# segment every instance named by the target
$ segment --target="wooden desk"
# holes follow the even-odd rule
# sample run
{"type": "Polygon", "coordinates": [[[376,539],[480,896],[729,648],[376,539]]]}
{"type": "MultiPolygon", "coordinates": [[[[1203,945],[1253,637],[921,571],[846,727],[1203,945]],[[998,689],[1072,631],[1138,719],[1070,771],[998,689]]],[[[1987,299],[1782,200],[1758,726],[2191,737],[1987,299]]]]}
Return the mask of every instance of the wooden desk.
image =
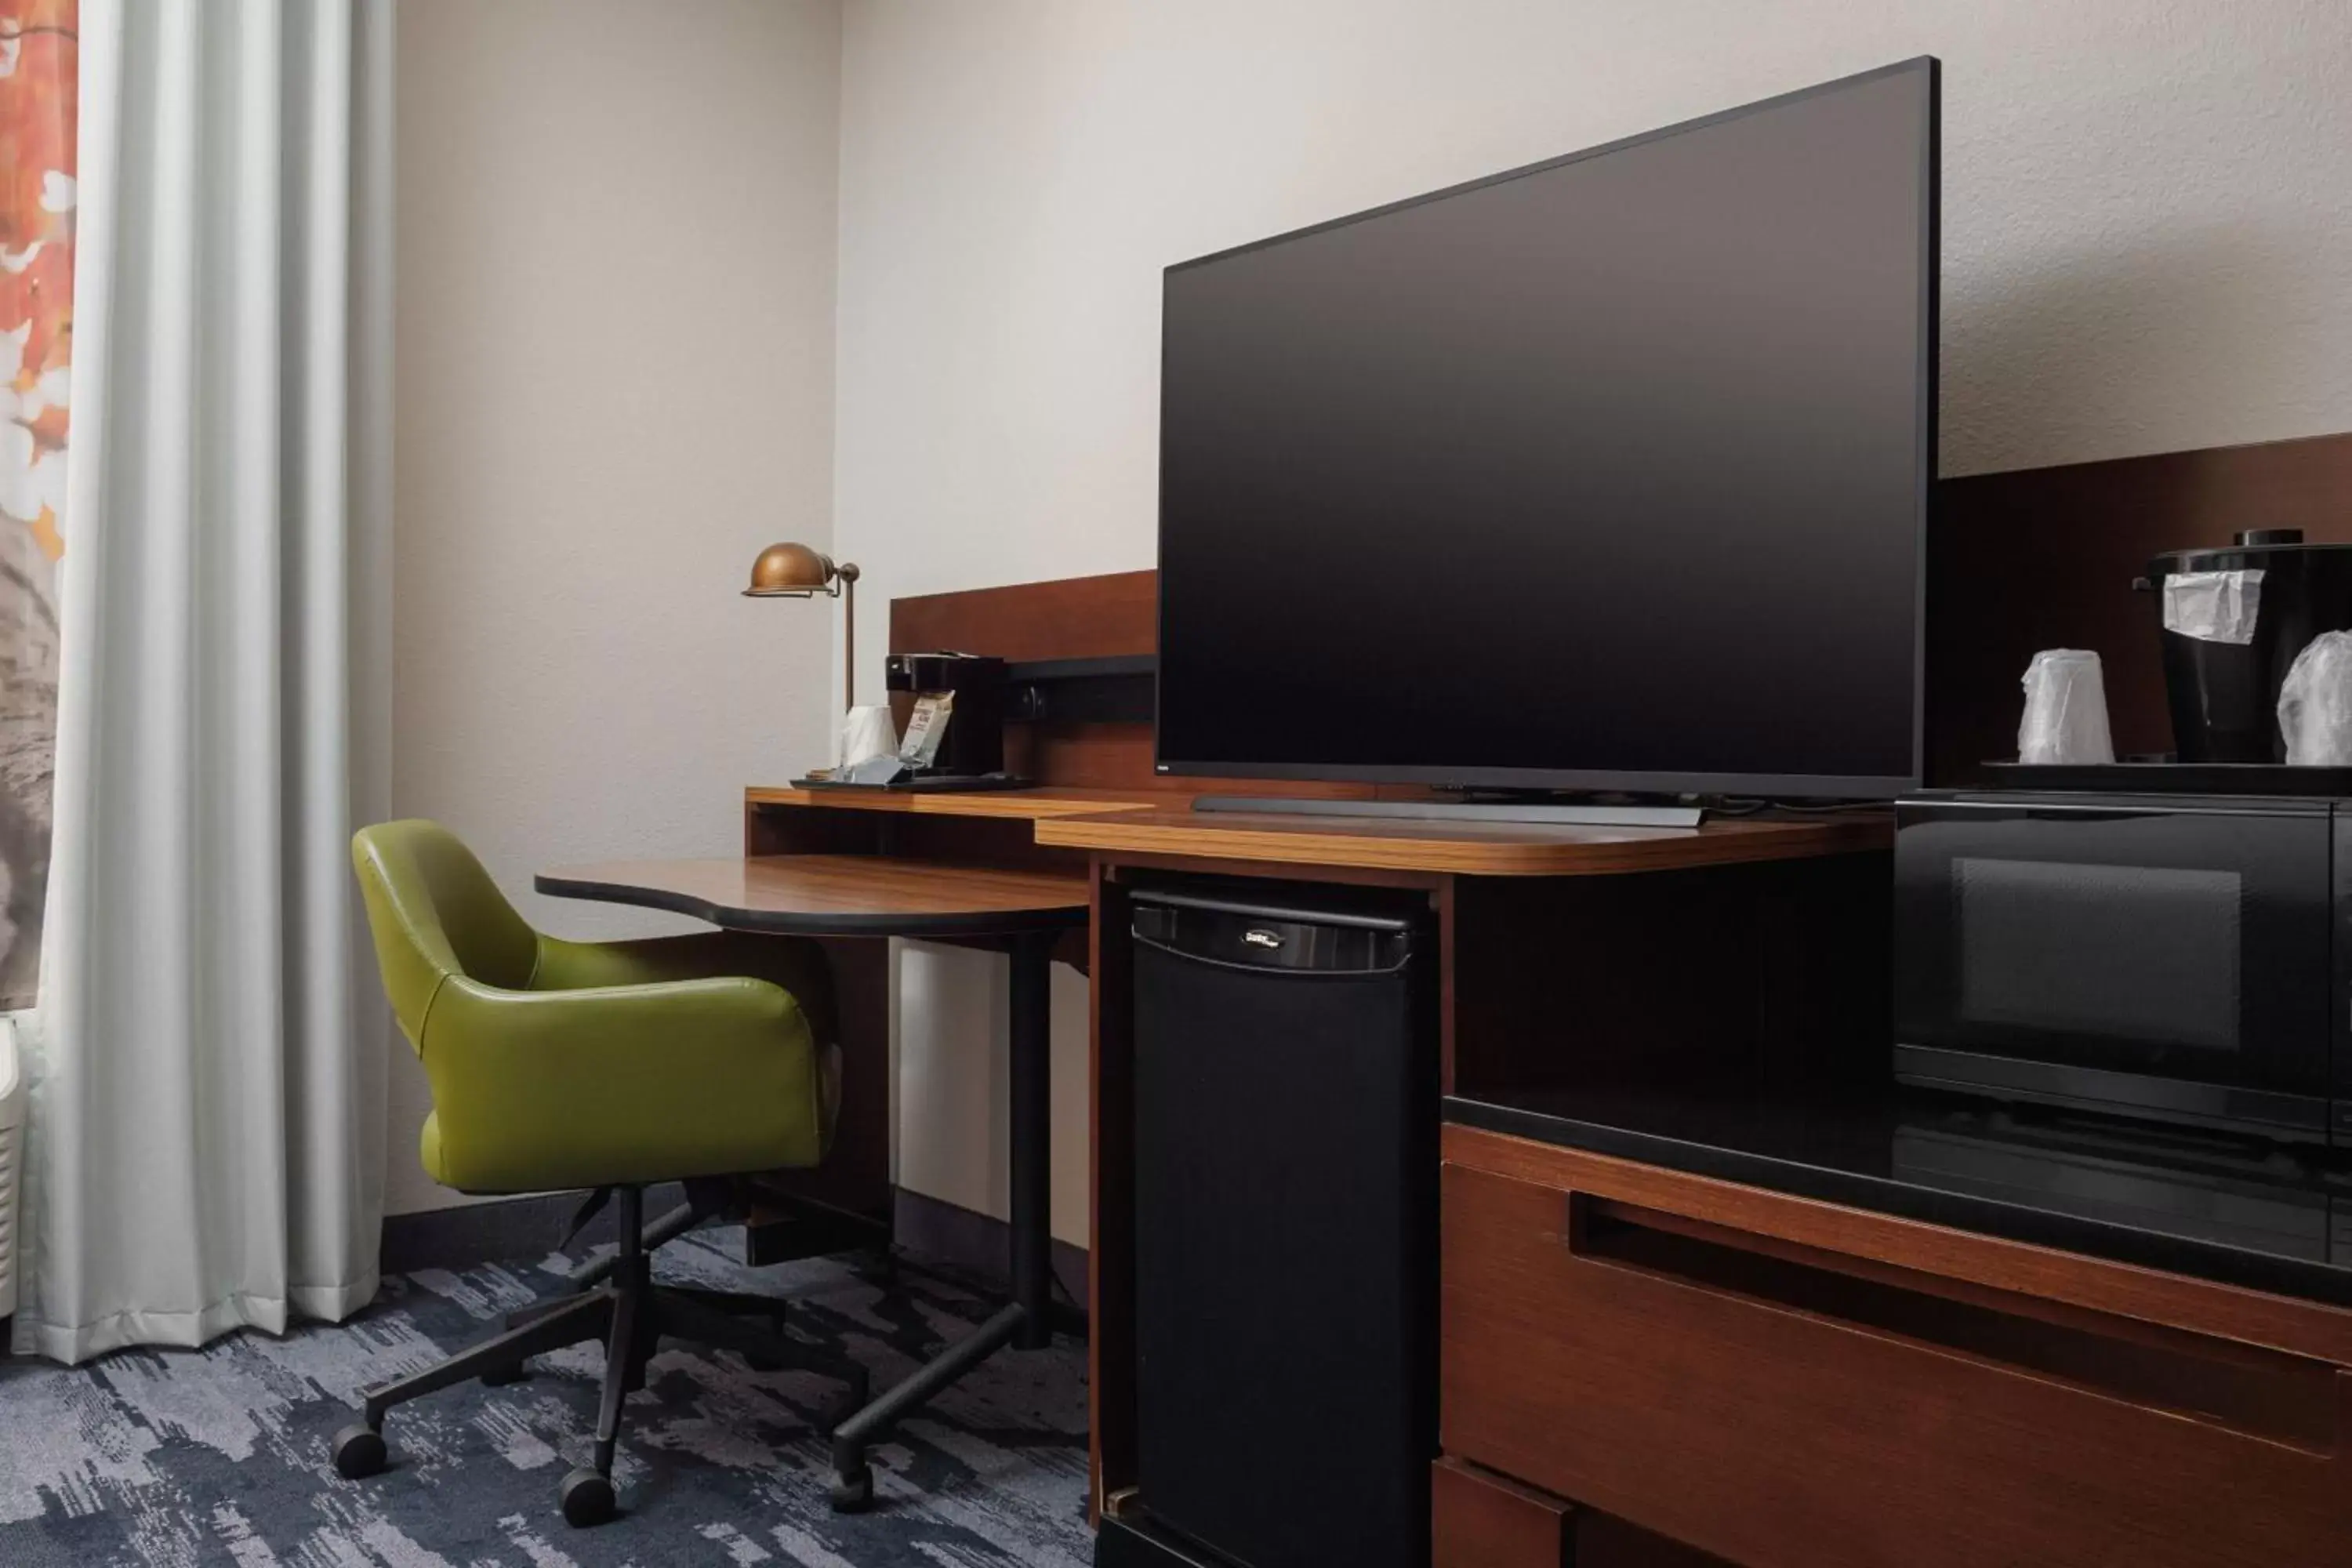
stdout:
{"type": "MultiPolygon", "coordinates": [[[[1748,1047],[1765,1027],[1819,1037],[1822,1050],[1853,1049],[1872,1005],[1867,986],[1847,1016],[1823,1014],[1811,996],[1760,1003],[1745,975],[1824,933],[1883,869],[1892,826],[1884,813],[1720,821],[1694,830],[1192,813],[1187,794],[1052,788],[969,796],[757,788],[746,792],[746,844],[757,849],[855,847],[826,862],[856,868],[861,858],[910,853],[1067,878],[1086,868],[1092,892],[1090,1107],[1090,1361],[1096,1502],[1101,1508],[1134,1477],[1131,1185],[1132,1063],[1125,942],[1129,889],[1137,878],[1173,871],[1380,884],[1418,890],[1438,921],[1444,1087],[1528,1072],[1559,1047],[1561,1023],[1588,1036],[1587,1050],[1637,1053],[1685,1035],[1716,1039],[1727,1056],[1748,1047]],[[1559,949],[1575,949],[1613,979],[1560,1005],[1559,949]],[[1720,973],[1722,985],[1691,983],[1720,973]]],[[[1883,974],[1884,928],[1862,934],[1842,961],[1883,974]]]]}
{"type": "Polygon", "coordinates": [[[982,938],[1007,943],[1012,965],[1010,992],[1011,1302],[971,1335],[950,1346],[839,1425],[832,1435],[835,1510],[860,1512],[873,1499],[867,1447],[900,1419],[1003,1345],[1039,1350],[1051,1343],[1050,1198],[1050,966],[1057,937],[1089,920],[1089,889],[1085,879],[1066,875],[858,856],[787,856],[612,863],[542,872],[534,884],[541,894],[665,909],[740,931],[831,937],[982,938]]]}
{"type": "MultiPolygon", "coordinates": [[[[2004,1561],[2214,1564],[2284,1560],[2352,1567],[2352,1312],[2306,1301],[1447,1124],[1442,1131],[1441,1465],[1433,1480],[1441,1568],[1734,1562],[1758,1568],[2004,1561]]],[[[1580,1082],[1686,1080],[1756,1089],[1876,1082],[1886,1072],[1891,821],[1877,814],[1731,820],[1682,832],[1209,814],[1166,808],[1040,820],[1039,842],[1094,857],[1091,1433],[1101,1529],[1128,1561],[1158,1563],[1137,1438],[1134,998],[1127,942],[1133,891],[1169,873],[1369,883],[1422,891],[1436,931],[1442,1088],[1463,1100],[1580,1082]]]]}
{"type": "MultiPolygon", "coordinates": [[[[1884,1222],[1838,1205],[1452,1129],[1444,1137],[1460,1218],[1445,1231],[1456,1379],[1445,1420],[1465,1444],[1440,1531],[1440,1563],[1559,1563],[1571,1537],[1578,1562],[1661,1563],[1663,1542],[1612,1547],[1623,1519],[1769,1568],[1871,1560],[2115,1562],[2102,1532],[2162,1517],[2161,1561],[2352,1563],[2352,1527],[2306,1532],[2324,1493],[2346,1509],[2340,1472],[2311,1478],[2320,1394],[2335,1393],[2336,1433],[2352,1435],[2352,1367],[2336,1339],[2265,1339],[2210,1316],[2211,1287],[2158,1273],[2131,1275],[2132,1295],[2095,1304],[2131,1344],[2191,1331],[2233,1342],[2198,1351],[2242,1367],[2244,1339],[2303,1360],[2259,1363],[2292,1391],[2290,1442],[2259,1432],[2248,1442],[2108,1389],[2063,1391],[2064,1377],[1998,1365],[1767,1303],[1715,1300],[1690,1280],[1659,1281],[1622,1258],[1570,1259],[1568,1190],[1616,1226],[1853,1279],[1856,1302],[1894,1287],[1985,1305],[1976,1271],[1991,1258],[2020,1319],[2047,1318],[2125,1276],[2080,1256],[1884,1222]],[[1526,1302],[1529,1353],[1486,1354],[1492,1384],[1460,1386],[1499,1310],[1526,1302]],[[2128,1438],[2102,1447],[2075,1419],[2061,1441],[2028,1440],[2062,1396],[2128,1438]],[[2026,1460],[2002,1467],[1961,1456],[1945,1434],[1993,1424],[2026,1460]],[[1540,1291],[1574,1262],[1618,1317],[1563,1309],[1540,1291]],[[1496,1510],[1524,1558],[1473,1547],[1477,1509],[1496,1510]],[[1608,1420],[1570,1374],[1602,1380],[1623,1413],[1608,1420]],[[1716,1393],[1734,1384],[1758,1394],[1726,1417],[1716,1393]],[[2157,1447],[2191,1460],[2168,1468],[2139,1462],[2157,1447]],[[1805,1519],[1790,1509],[1798,1494],[1835,1512],[1805,1519]],[[1916,1529],[1931,1508],[1944,1534],[1916,1529]]],[[[1889,963],[1885,819],[1738,820],[1684,834],[1192,816],[1192,791],[1366,796],[1419,794],[1385,786],[1164,779],[1153,773],[1150,725],[1044,719],[1008,725],[1007,763],[1046,787],[1002,796],[906,796],[754,788],[745,795],[746,852],[903,856],[1088,877],[1092,897],[1092,1426],[1095,1505],[1115,1526],[1135,1487],[1130,996],[1122,932],[1135,880],[1168,870],[1407,887],[1428,898],[1441,935],[1443,1076],[1460,1093],[1598,1070],[1883,1074],[1889,963]]],[[[2091,516],[2004,642],[1950,616],[1927,663],[1930,783],[1961,784],[2013,725],[2018,649],[2072,640],[2126,533],[2175,543],[2292,496],[2323,496],[2352,438],[2200,455],[2186,484],[2177,457],[1958,480],[1930,542],[1929,597],[1960,605],[2000,574],[2011,537],[2091,516]]],[[[1139,573],[894,601],[891,652],[961,647],[1024,660],[1149,654],[1156,645],[1152,575],[1139,573]]],[[[888,998],[879,942],[836,941],[835,974],[865,1062],[885,1061],[888,998]]],[[[2161,725],[2161,689],[2150,645],[2116,630],[2106,651],[2121,735],[2131,711],[2161,725]]]]}

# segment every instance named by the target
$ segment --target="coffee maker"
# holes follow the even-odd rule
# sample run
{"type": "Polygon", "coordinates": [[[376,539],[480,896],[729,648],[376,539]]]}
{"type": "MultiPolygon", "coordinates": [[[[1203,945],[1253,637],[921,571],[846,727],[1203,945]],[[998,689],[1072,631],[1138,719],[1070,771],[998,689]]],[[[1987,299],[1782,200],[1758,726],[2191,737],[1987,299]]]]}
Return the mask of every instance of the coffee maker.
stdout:
{"type": "Polygon", "coordinates": [[[2278,713],[2282,690],[2299,655],[2322,633],[2352,629],[2352,544],[2306,542],[2300,528],[2269,528],[2240,531],[2231,545],[2177,550],[2158,554],[2134,587],[2158,596],[2163,665],[2178,759],[2184,763],[2277,764],[2288,757],[2278,713]]]}
{"type": "MultiPolygon", "coordinates": [[[[925,699],[945,699],[943,715],[931,721],[945,727],[927,762],[913,763],[895,786],[944,790],[1010,787],[1021,782],[1003,773],[1003,732],[1008,700],[1007,664],[1003,658],[944,650],[939,652],[889,655],[886,666],[886,689],[914,694],[919,710],[925,699]]],[[[909,743],[913,742],[916,719],[909,721],[909,743]]]]}

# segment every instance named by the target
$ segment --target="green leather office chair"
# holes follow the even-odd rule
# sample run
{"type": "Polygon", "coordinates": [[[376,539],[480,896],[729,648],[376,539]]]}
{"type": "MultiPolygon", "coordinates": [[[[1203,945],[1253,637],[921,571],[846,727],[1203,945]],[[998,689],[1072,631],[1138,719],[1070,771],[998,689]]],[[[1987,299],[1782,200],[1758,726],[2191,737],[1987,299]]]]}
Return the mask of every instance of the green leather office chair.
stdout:
{"type": "Polygon", "coordinates": [[[562,1482],[562,1511],[574,1526],[603,1522],[616,1511],[610,1477],[624,1398],[644,1384],[645,1364],[666,1334],[735,1350],[761,1366],[796,1365],[838,1376],[850,1386],[843,1412],[866,1403],[867,1376],[856,1364],[823,1356],[783,1337],[782,1300],[652,1285],[650,1250],[722,1204],[731,1176],[819,1163],[830,1140],[838,1088],[837,1058],[811,1020],[830,1026],[830,990],[823,953],[813,942],[726,934],[598,944],[572,943],[536,931],[512,908],[472,854],[446,829],[427,821],[402,821],[362,829],[352,848],[386,994],[430,1080],[434,1108],[420,1138],[423,1166],[438,1182],[470,1194],[593,1189],[583,1219],[609,1194],[617,1199],[619,1249],[607,1267],[576,1276],[574,1292],[510,1316],[504,1332],[419,1373],[364,1393],[364,1421],[337,1435],[333,1459],[353,1479],[384,1468],[383,1417],[392,1406],[471,1378],[512,1382],[526,1358],[593,1339],[608,1344],[593,1468],[572,1470],[562,1482]],[[682,1180],[691,1201],[648,1231],[642,1217],[645,1185],[682,1180]]]}

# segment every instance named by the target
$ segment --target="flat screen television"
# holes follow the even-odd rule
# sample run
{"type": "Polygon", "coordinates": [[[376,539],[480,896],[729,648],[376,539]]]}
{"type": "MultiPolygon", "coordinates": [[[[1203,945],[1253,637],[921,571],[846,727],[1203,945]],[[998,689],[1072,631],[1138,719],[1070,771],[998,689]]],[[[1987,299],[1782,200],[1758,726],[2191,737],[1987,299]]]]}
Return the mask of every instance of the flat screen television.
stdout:
{"type": "Polygon", "coordinates": [[[1937,461],[1937,63],[1925,58],[1180,264],[1164,273],[1157,765],[1162,773],[1675,794],[1868,797],[1898,792],[1920,780],[1923,527],[1937,461]]]}

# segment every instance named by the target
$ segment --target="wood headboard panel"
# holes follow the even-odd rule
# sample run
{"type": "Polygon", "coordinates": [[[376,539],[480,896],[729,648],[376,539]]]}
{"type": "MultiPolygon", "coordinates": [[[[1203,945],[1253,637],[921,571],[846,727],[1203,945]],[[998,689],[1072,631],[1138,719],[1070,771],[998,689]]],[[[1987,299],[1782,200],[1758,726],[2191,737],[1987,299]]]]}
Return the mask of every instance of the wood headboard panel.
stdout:
{"type": "MultiPolygon", "coordinates": [[[[1927,777],[1932,784],[1966,784],[1982,761],[2014,754],[2022,672],[2035,650],[2055,647],[2090,647],[2101,653],[2118,752],[2170,749],[2152,603],[2129,586],[2157,552],[2226,542],[2242,528],[2299,526],[2313,542],[2352,542],[2352,434],[1949,479],[1938,484],[1928,546],[1927,680],[1927,777]]],[[[894,653],[950,648],[1024,660],[1156,652],[1156,572],[1141,571],[892,600],[889,647],[894,653]]],[[[1053,783],[1112,787],[1368,795],[1421,794],[1420,790],[1155,778],[1149,724],[1013,725],[1008,763],[1053,783]]]]}
{"type": "Polygon", "coordinates": [[[1021,661],[1156,653],[1157,571],[1146,570],[893,599],[891,603],[888,648],[893,654],[950,649],[1021,661]]]}

